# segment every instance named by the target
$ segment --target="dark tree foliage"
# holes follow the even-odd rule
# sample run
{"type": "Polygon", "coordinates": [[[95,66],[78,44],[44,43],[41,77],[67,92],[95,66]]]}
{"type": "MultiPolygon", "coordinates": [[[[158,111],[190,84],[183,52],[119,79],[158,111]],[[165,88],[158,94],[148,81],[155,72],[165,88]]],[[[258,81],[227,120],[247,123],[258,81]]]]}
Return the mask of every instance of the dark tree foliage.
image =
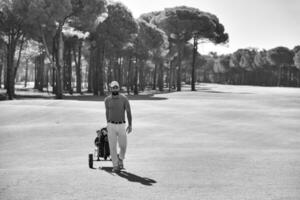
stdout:
{"type": "MultiPolygon", "coordinates": [[[[95,58],[94,95],[104,95],[104,66],[106,57],[112,57],[112,56],[116,59],[118,59],[120,52],[127,43],[130,42],[138,30],[137,24],[131,13],[126,6],[120,3],[114,3],[107,6],[107,10],[108,14],[104,21],[97,26],[96,31],[91,34],[90,40],[94,41],[95,45],[95,58]],[[113,55],[106,55],[109,51],[113,55]]],[[[119,77],[121,77],[121,73],[119,73],[119,77]]]]}
{"type": "Polygon", "coordinates": [[[8,96],[11,100],[15,96],[14,81],[20,81],[23,70],[17,71],[19,64],[21,69],[26,69],[25,84],[27,84],[27,79],[35,80],[37,89],[41,91],[46,87],[48,92],[49,76],[52,76],[52,88],[57,98],[62,98],[65,92],[73,93],[73,87],[76,81],[76,92],[81,93],[81,89],[86,86],[84,80],[88,81],[88,92],[92,92],[96,95],[104,95],[110,81],[118,80],[121,86],[127,86],[127,92],[137,94],[147,88],[163,91],[165,86],[171,91],[176,88],[180,92],[182,83],[190,84],[192,92],[196,90],[195,82],[214,82],[228,84],[279,86],[300,86],[300,45],[296,46],[291,50],[285,47],[278,47],[268,50],[260,50],[252,48],[239,49],[229,55],[219,55],[213,52],[208,55],[199,55],[198,46],[205,41],[220,45],[228,42],[229,38],[223,25],[216,16],[208,12],[201,11],[197,8],[181,6],[143,14],[136,20],[124,4],[117,2],[108,2],[104,0],[1,0],[0,7],[0,83],[4,81],[8,96]],[[30,53],[27,41],[33,41],[38,43],[38,49],[36,53],[30,53]],[[36,75],[34,79],[30,73],[34,75],[33,70],[36,75]],[[26,49],[26,53],[22,53],[22,49],[26,49]],[[25,68],[21,65],[27,64],[25,68]]]}
{"type": "Polygon", "coordinates": [[[184,44],[193,38],[193,43],[192,72],[192,76],[191,89],[195,91],[195,62],[197,53],[198,40],[207,40],[212,42],[216,44],[228,42],[228,34],[224,32],[224,26],[221,24],[216,16],[206,12],[203,12],[196,8],[181,6],[182,7],[167,8],[161,12],[149,13],[141,16],[146,20],[154,24],[166,32],[170,42],[176,44],[178,53],[178,59],[177,82],[177,90],[180,91],[181,89],[181,71],[182,51],[184,44]]]}
{"type": "Polygon", "coordinates": [[[6,55],[7,67],[6,82],[7,94],[9,99],[13,99],[15,95],[15,80],[16,68],[17,66],[14,59],[15,57],[16,49],[18,45],[22,41],[21,37],[24,37],[24,33],[22,29],[24,26],[24,19],[16,14],[18,9],[18,1],[3,0],[0,4],[0,35],[2,38],[6,37],[6,40],[3,40],[5,44],[6,48],[6,55]]]}
{"type": "Polygon", "coordinates": [[[279,86],[281,85],[282,73],[282,69],[284,66],[288,66],[293,64],[293,59],[294,55],[293,51],[292,51],[285,47],[275,47],[277,48],[270,49],[267,54],[267,58],[271,64],[278,66],[278,80],[277,85],[279,86]]]}

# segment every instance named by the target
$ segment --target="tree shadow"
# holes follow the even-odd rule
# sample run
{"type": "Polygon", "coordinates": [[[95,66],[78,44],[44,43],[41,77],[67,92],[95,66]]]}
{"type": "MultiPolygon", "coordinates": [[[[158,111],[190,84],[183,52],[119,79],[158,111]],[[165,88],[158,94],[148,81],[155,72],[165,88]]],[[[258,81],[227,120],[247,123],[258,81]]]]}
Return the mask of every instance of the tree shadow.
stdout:
{"type": "MultiPolygon", "coordinates": [[[[68,96],[64,96],[63,100],[70,100],[87,101],[104,101],[104,100],[106,96],[102,96],[84,95],[80,95],[74,96],[76,95],[70,95],[68,96]]],[[[129,100],[134,100],[132,101],[139,100],[166,100],[169,98],[161,97],[157,97],[152,94],[149,94],[145,95],[125,95],[127,96],[129,100]]]]}
{"type": "MultiPolygon", "coordinates": [[[[126,179],[131,182],[136,182],[142,184],[142,185],[151,186],[155,183],[158,183],[154,180],[146,177],[142,177],[126,171],[124,171],[123,170],[115,174],[122,178],[126,179]]],[[[101,169],[105,171],[110,174],[112,174],[112,167],[103,167],[99,169],[101,169]]]]}
{"type": "MultiPolygon", "coordinates": [[[[66,100],[85,101],[104,101],[104,100],[106,96],[94,96],[91,94],[78,94],[72,95],[68,94],[64,94],[63,99],[59,99],[62,100],[66,100]]],[[[33,93],[29,94],[24,93],[20,94],[16,94],[14,99],[18,100],[31,99],[40,99],[53,100],[57,99],[54,97],[56,96],[51,93],[45,93],[47,92],[41,93],[33,93]]],[[[126,95],[130,101],[131,100],[135,101],[138,100],[166,100],[169,98],[163,97],[158,97],[153,94],[142,94],[140,95],[126,95]]],[[[8,100],[8,96],[5,94],[0,93],[0,100],[8,100]]]]}
{"type": "Polygon", "coordinates": [[[15,97],[16,100],[31,99],[42,99],[51,100],[55,99],[55,97],[50,95],[49,96],[41,95],[35,94],[37,95],[28,95],[20,94],[16,94],[15,97]]]}
{"type": "Polygon", "coordinates": [[[251,94],[253,93],[247,92],[237,92],[223,91],[213,90],[212,88],[206,87],[200,87],[202,88],[197,88],[198,93],[199,92],[210,93],[214,93],[229,94],[251,94]]]}

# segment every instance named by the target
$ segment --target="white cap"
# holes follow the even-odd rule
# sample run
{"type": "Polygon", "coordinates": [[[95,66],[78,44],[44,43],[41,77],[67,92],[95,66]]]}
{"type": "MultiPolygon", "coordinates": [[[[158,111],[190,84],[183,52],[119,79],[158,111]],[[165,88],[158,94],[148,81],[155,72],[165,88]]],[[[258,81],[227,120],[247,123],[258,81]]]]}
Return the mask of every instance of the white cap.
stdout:
{"type": "Polygon", "coordinates": [[[110,83],[110,87],[114,87],[115,86],[119,87],[119,83],[117,81],[113,81],[110,83]]]}
{"type": "Polygon", "coordinates": [[[119,89],[119,83],[116,81],[112,81],[110,84],[111,89],[112,87],[116,87],[116,85],[119,89]]]}

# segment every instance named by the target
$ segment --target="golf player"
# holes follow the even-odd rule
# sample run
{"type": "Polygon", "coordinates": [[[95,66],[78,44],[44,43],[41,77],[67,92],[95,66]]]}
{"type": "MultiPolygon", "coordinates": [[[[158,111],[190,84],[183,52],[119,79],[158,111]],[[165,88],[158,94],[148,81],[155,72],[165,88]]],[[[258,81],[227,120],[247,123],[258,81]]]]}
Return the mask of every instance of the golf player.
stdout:
{"type": "Polygon", "coordinates": [[[130,106],[129,102],[126,96],[119,93],[120,89],[119,83],[116,81],[112,81],[110,85],[111,95],[107,96],[104,101],[105,102],[106,116],[107,124],[108,136],[110,151],[113,167],[112,171],[117,172],[124,168],[123,159],[124,161],[127,145],[127,133],[129,134],[132,130],[132,118],[130,106]],[[126,111],[128,123],[128,127],[126,129],[125,112],[126,111]],[[119,145],[120,151],[118,155],[117,148],[117,142],[119,145]]]}

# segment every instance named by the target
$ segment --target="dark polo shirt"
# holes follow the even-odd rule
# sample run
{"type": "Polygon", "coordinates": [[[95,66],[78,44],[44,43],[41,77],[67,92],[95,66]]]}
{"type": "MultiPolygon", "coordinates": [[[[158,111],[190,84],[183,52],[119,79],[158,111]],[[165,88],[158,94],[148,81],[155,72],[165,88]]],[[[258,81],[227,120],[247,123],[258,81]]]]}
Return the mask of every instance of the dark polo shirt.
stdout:
{"type": "Polygon", "coordinates": [[[107,114],[107,120],[110,121],[121,122],[125,121],[125,111],[127,111],[127,116],[129,113],[131,118],[131,113],[129,101],[128,101],[127,97],[122,94],[120,94],[116,96],[110,95],[109,96],[105,98],[104,103],[105,101],[105,106],[107,114]]]}

